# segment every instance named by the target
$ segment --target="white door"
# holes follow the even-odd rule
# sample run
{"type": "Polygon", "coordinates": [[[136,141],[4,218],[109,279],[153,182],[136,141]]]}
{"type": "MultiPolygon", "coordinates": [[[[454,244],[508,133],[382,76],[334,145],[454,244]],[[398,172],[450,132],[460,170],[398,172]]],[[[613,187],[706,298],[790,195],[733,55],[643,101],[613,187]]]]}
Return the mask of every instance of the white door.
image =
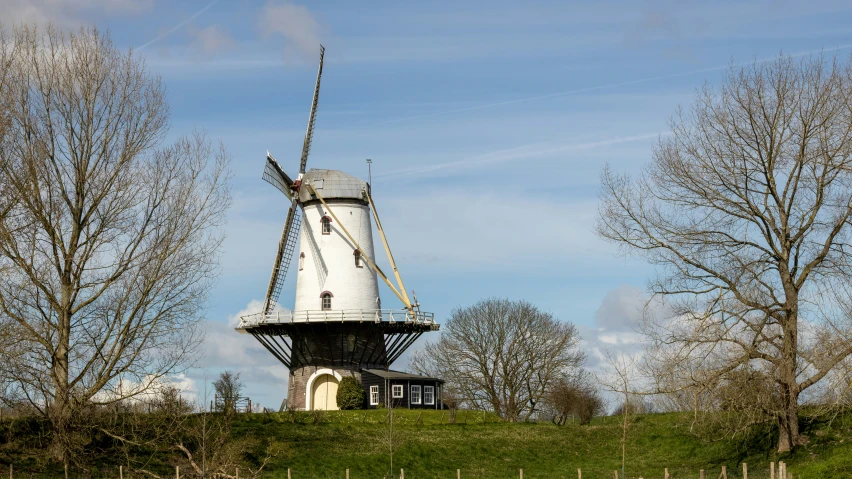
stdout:
{"type": "Polygon", "coordinates": [[[338,384],[338,380],[333,376],[328,374],[324,374],[316,378],[312,386],[312,399],[311,410],[338,410],[336,399],[338,384]]]}

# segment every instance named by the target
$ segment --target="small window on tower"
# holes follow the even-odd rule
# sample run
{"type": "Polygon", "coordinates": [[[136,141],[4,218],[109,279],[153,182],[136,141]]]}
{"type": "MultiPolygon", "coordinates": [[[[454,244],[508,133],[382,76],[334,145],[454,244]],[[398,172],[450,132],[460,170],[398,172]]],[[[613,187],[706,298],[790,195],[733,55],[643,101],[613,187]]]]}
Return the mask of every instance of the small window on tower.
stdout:
{"type": "Polygon", "coordinates": [[[322,227],[322,234],[325,235],[329,235],[331,232],[331,221],[330,217],[324,216],[321,221],[322,227]]]}
{"type": "Polygon", "coordinates": [[[361,268],[362,266],[361,257],[361,253],[359,250],[355,250],[353,254],[354,255],[355,265],[356,267],[361,268]]]}
{"type": "Polygon", "coordinates": [[[322,294],[321,298],[322,302],[322,310],[331,310],[332,306],[331,307],[332,294],[327,292],[322,294]]]}
{"type": "Polygon", "coordinates": [[[305,256],[304,252],[301,252],[299,258],[299,269],[300,271],[304,269],[304,262],[305,256]]]}

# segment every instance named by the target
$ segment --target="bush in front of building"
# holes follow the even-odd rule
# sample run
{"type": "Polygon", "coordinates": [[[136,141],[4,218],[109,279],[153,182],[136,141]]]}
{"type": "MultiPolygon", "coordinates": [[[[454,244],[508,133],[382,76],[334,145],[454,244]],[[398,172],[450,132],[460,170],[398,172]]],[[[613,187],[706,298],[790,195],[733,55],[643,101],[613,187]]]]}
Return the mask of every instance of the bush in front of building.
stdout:
{"type": "Polygon", "coordinates": [[[344,410],[362,409],[364,401],[364,390],[360,382],[353,377],[348,376],[341,379],[338,387],[336,399],[339,409],[344,410]]]}

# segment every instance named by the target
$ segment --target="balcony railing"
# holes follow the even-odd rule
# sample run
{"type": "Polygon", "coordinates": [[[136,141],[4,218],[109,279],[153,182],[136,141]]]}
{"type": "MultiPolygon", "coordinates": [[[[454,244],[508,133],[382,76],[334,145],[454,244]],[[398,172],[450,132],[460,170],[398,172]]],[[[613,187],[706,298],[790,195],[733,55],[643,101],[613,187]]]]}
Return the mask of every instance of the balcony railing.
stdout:
{"type": "Polygon", "coordinates": [[[268,313],[258,313],[242,316],[238,329],[261,325],[295,323],[326,322],[344,322],[348,321],[369,322],[393,322],[427,324],[434,324],[434,314],[426,312],[413,312],[405,310],[314,310],[312,311],[284,311],[268,313]]]}

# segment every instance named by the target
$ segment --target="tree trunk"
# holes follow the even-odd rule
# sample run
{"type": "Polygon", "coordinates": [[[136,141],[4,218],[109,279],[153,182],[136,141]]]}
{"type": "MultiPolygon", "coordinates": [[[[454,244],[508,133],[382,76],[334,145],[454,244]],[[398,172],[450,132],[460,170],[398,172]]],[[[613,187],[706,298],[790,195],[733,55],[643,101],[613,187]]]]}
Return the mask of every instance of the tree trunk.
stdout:
{"type": "Polygon", "coordinates": [[[68,342],[66,337],[61,337],[54,358],[53,372],[55,384],[51,421],[53,436],[53,454],[56,459],[67,463],[68,457],[68,435],[70,431],[71,406],[68,379],[68,342]]]}
{"type": "Polygon", "coordinates": [[[798,399],[800,393],[797,381],[797,356],[798,346],[797,341],[798,323],[798,298],[796,293],[790,292],[788,287],[788,302],[790,297],[794,298],[793,306],[786,316],[783,326],[784,335],[779,372],[779,396],[780,401],[778,415],[778,428],[779,436],[777,448],[779,452],[788,452],[799,443],[798,399]]]}
{"type": "Polygon", "coordinates": [[[795,383],[791,386],[781,384],[781,410],[778,415],[778,431],[779,435],[777,447],[778,452],[787,452],[800,443],[798,409],[798,391],[795,383]]]}
{"type": "MultiPolygon", "coordinates": [[[[54,405],[51,420],[52,425],[54,456],[57,460],[61,460],[64,464],[68,464],[69,456],[69,436],[71,431],[72,401],[69,383],[69,374],[70,366],[69,362],[71,327],[71,319],[67,309],[63,311],[58,311],[59,329],[58,341],[53,358],[52,370],[54,382],[54,405]]],[[[62,289],[62,297],[63,305],[70,303],[71,292],[66,282],[62,289]]]]}

